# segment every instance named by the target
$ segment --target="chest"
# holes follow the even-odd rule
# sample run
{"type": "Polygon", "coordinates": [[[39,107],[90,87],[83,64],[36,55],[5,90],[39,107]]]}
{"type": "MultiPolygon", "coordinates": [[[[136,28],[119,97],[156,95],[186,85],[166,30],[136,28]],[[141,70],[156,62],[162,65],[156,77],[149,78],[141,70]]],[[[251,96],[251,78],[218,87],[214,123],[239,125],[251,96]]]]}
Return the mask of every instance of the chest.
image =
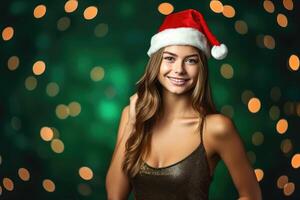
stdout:
{"type": "Polygon", "coordinates": [[[199,123],[192,121],[174,121],[174,123],[166,124],[159,124],[153,127],[152,132],[151,143],[151,147],[148,156],[143,158],[144,162],[151,166],[155,168],[159,168],[169,166],[187,157],[198,148],[201,142],[199,127],[198,128],[199,123]]]}

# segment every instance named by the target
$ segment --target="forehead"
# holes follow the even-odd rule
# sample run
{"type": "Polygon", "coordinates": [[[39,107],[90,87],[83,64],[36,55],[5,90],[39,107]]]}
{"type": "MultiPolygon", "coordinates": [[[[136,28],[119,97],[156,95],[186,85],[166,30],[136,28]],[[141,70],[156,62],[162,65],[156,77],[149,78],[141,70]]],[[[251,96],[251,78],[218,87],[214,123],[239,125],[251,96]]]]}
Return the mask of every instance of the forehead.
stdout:
{"type": "Polygon", "coordinates": [[[175,54],[179,56],[184,56],[194,54],[199,54],[197,48],[193,46],[187,45],[172,45],[165,47],[164,51],[167,51],[175,54]]]}

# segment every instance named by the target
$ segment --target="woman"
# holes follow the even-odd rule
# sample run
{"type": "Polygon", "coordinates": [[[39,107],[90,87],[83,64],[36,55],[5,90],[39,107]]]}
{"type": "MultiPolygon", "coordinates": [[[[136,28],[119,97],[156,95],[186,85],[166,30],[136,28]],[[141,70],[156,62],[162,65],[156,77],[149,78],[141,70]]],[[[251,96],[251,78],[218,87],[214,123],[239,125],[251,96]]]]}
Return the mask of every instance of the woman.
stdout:
{"type": "Polygon", "coordinates": [[[218,162],[222,159],[226,165],[237,189],[241,200],[261,200],[261,192],[253,169],[246,155],[243,143],[231,119],[217,112],[212,99],[208,78],[208,71],[207,60],[210,56],[210,52],[215,59],[223,59],[227,53],[227,48],[224,44],[220,44],[210,31],[201,14],[197,10],[190,9],[171,14],[166,17],[157,34],[152,37],[151,44],[148,54],[150,58],[144,75],[137,83],[137,93],[130,97],[130,104],[124,108],[121,117],[116,145],[106,178],[106,187],[108,199],[113,200],[127,199],[132,189],[136,200],[179,199],[196,199],[201,200],[208,199],[209,187],[212,180],[214,170],[218,162]],[[209,44],[214,47],[210,49],[209,44]]]}

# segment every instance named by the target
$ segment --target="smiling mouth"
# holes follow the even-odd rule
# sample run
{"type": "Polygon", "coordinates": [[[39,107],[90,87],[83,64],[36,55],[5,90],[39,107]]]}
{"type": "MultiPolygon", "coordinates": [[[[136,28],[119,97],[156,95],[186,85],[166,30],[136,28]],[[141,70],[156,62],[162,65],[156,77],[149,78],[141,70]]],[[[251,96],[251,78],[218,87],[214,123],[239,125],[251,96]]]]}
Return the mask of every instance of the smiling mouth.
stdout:
{"type": "Polygon", "coordinates": [[[170,77],[167,76],[167,77],[173,85],[180,86],[184,85],[187,81],[188,80],[190,79],[178,79],[170,77]]]}
{"type": "Polygon", "coordinates": [[[178,78],[167,76],[168,78],[176,81],[186,81],[190,79],[178,78]]]}

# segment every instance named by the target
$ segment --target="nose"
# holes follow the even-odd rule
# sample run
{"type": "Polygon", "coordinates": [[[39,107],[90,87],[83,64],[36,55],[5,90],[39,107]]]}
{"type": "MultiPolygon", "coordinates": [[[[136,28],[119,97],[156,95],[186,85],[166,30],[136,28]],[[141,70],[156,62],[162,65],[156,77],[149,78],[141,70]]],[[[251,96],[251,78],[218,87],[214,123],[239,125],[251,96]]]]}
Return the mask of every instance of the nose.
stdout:
{"type": "Polygon", "coordinates": [[[175,63],[174,64],[173,69],[176,74],[179,73],[180,74],[184,72],[184,63],[180,60],[179,60],[175,63]]]}

